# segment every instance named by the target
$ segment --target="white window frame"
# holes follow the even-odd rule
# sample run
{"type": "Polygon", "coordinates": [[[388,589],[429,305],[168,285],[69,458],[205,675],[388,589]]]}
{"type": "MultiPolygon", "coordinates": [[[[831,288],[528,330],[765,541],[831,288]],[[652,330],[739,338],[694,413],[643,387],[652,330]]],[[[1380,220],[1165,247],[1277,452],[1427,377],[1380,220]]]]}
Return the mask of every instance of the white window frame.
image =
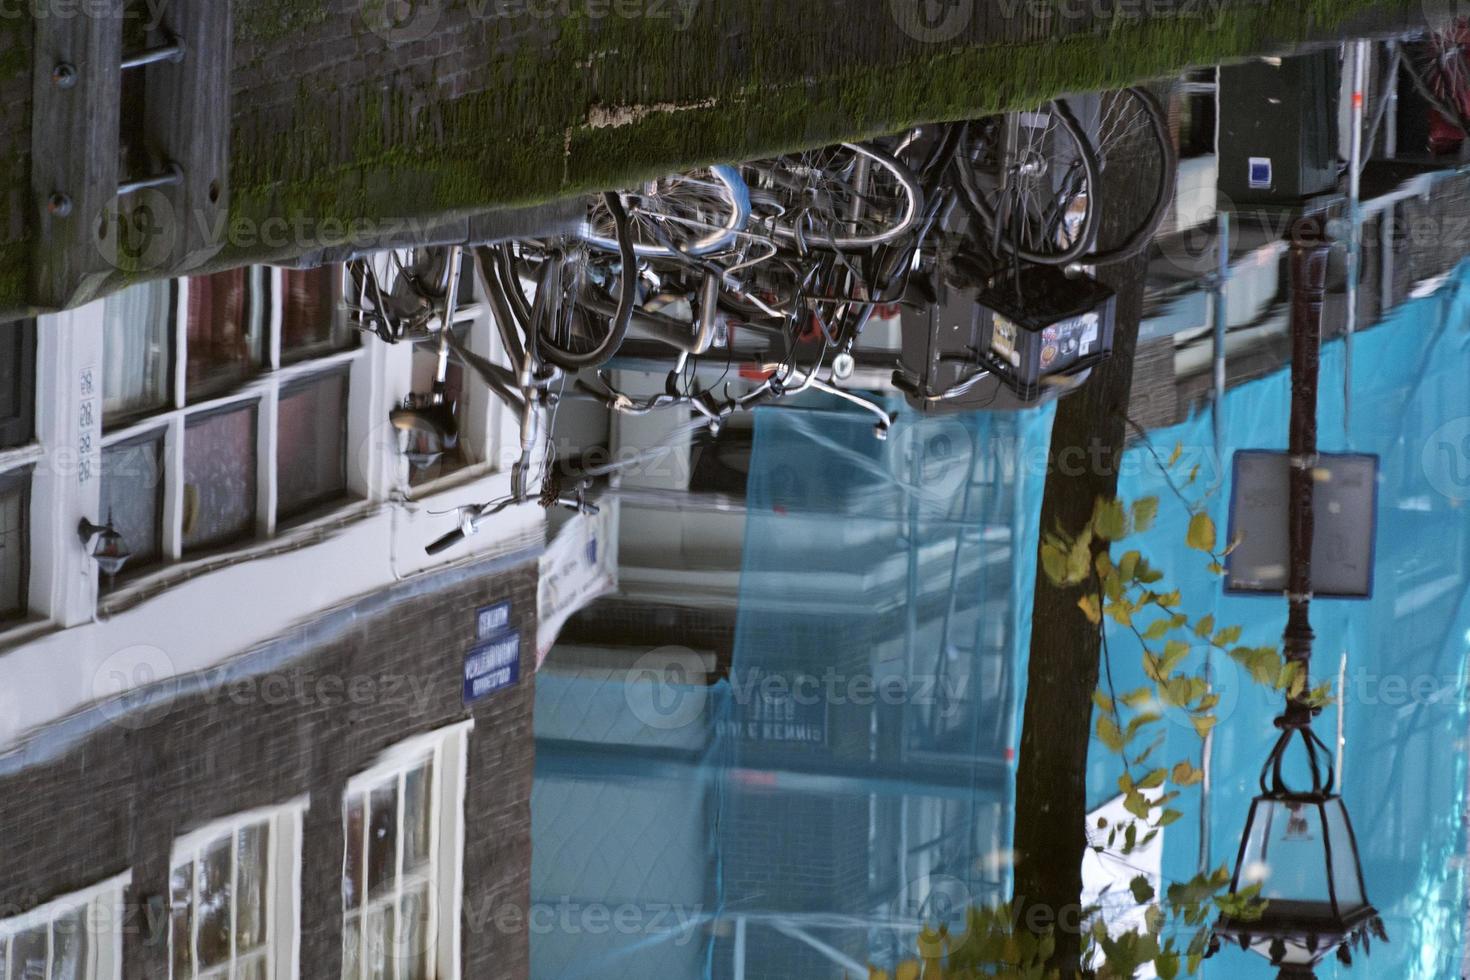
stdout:
{"type": "MultiPolygon", "coordinates": [[[[127,871],[81,890],[56,898],[24,914],[0,921],[0,953],[4,953],[6,969],[10,968],[13,937],[41,925],[47,925],[84,905],[87,909],[87,949],[83,975],[88,980],[120,980],[122,973],[123,950],[122,927],[126,914],[124,894],[131,884],[131,871],[127,871]]],[[[48,929],[48,976],[51,968],[52,945],[51,934],[48,929]]]]}
{"type": "MultiPolygon", "coordinates": [[[[398,782],[398,840],[394,851],[397,863],[394,898],[395,908],[401,908],[403,885],[403,782],[407,774],[422,765],[426,758],[431,760],[430,904],[431,908],[429,977],[459,978],[464,840],[464,803],[466,788],[468,734],[475,722],[469,719],[407,740],[387,750],[373,766],[348,780],[341,803],[344,849],[341,877],[345,879],[349,802],[355,797],[370,798],[371,791],[396,778],[398,782]]],[[[365,889],[355,914],[360,916],[358,963],[364,972],[367,967],[367,910],[372,904],[366,893],[369,812],[364,810],[363,853],[360,857],[365,889]]],[[[393,949],[399,948],[404,926],[400,915],[394,915],[393,949]]],[[[344,906],[341,911],[344,937],[349,910],[344,906]]]]}
{"type": "Polygon", "coordinates": [[[173,387],[170,407],[104,433],[100,444],[104,450],[141,436],[163,436],[162,469],[163,516],[160,566],[107,596],[107,600],[133,592],[149,590],[157,581],[188,574],[187,569],[219,560],[218,554],[185,557],[183,523],[185,491],[184,470],[187,426],[192,419],[224,409],[237,409],[253,405],[256,411],[256,534],[222,550],[233,556],[270,548],[282,531],[278,508],[279,469],[277,460],[279,404],[283,390],[347,368],[348,395],[346,444],[348,496],[316,516],[288,521],[292,531],[342,519],[344,514],[365,511],[370,488],[353,470],[353,448],[367,436],[367,423],[352,410],[358,402],[353,393],[359,387],[371,388],[370,349],[366,340],[351,349],[282,364],[283,271],[275,267],[265,267],[263,297],[257,297],[252,283],[252,301],[265,304],[263,359],[259,372],[230,390],[190,403],[186,399],[189,278],[174,279],[172,375],[173,387]]]}
{"type": "MultiPolygon", "coordinates": [[[[190,881],[192,963],[191,977],[174,977],[173,934],[171,922],[164,924],[167,931],[168,976],[173,980],[192,980],[200,975],[197,952],[199,921],[197,896],[199,860],[210,848],[224,839],[232,839],[232,847],[239,847],[234,839],[242,829],[261,823],[268,825],[266,897],[267,914],[265,948],[268,980],[299,980],[300,922],[303,821],[310,797],[301,797],[284,804],[242,812],[207,824],[176,839],[171,850],[168,870],[170,903],[174,868],[189,862],[195,867],[190,881]]],[[[238,961],[234,948],[235,922],[238,915],[237,888],[238,862],[232,854],[231,907],[231,954],[224,976],[233,976],[238,961]]],[[[220,967],[212,967],[204,976],[217,976],[220,967]]]]}

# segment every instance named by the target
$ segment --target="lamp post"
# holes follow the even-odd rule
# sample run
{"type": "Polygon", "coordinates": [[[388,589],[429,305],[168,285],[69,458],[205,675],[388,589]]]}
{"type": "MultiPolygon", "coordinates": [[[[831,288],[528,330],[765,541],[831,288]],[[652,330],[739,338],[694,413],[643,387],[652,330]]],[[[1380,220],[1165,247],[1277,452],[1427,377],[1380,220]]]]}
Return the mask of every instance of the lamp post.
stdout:
{"type": "MultiPolygon", "coordinates": [[[[1333,953],[1349,963],[1353,946],[1368,947],[1370,933],[1386,940],[1382,924],[1366,896],[1356,841],[1346,807],[1336,791],[1332,754],[1310,727],[1316,713],[1304,693],[1287,697],[1285,709],[1275,723],[1281,733],[1260,775],[1260,794],[1252,802],[1231,885],[1232,893],[1257,884],[1267,906],[1257,919],[1223,917],[1215,924],[1215,933],[1269,959],[1281,978],[1312,978],[1314,965],[1333,953]],[[1293,787],[1283,769],[1294,741],[1300,744],[1310,783],[1293,787]]],[[[1329,246],[1321,215],[1308,214],[1294,227],[1289,255],[1292,348],[1288,504],[1288,616],[1283,646],[1286,662],[1299,664],[1305,678],[1310,665],[1314,636],[1310,621],[1312,589],[1313,500],[1317,461],[1317,406],[1323,307],[1329,246]]]]}

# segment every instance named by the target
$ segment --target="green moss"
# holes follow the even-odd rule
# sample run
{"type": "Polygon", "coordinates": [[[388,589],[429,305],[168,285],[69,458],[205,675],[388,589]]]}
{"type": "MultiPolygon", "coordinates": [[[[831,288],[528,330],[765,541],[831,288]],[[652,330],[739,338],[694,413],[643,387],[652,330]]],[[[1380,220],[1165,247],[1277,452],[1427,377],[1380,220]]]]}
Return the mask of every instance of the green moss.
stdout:
{"type": "MultiPolygon", "coordinates": [[[[447,102],[431,72],[401,72],[378,83],[339,92],[329,79],[302,79],[291,126],[265,140],[236,135],[231,162],[231,219],[257,225],[272,216],[348,224],[532,204],[714,161],[743,158],[896,130],[917,122],[968,117],[1037,103],[1064,92],[1117,86],[1347,32],[1350,18],[1368,16],[1405,22],[1420,14],[1419,0],[1233,0],[1225,10],[1212,0],[1198,3],[1211,17],[1082,22],[1038,15],[1003,19],[991,0],[975,0],[976,16],[963,35],[941,45],[909,38],[888,20],[889,0],[869,0],[877,23],[862,31],[832,20],[830,5],[787,0],[704,0],[683,32],[666,19],[572,16],[550,20],[504,19],[461,25],[489,55],[480,91],[447,102]],[[632,107],[631,120],[617,126],[591,123],[632,107]]],[[[237,33],[244,38],[275,39],[326,20],[325,0],[236,0],[237,33]]],[[[219,265],[286,257],[257,244],[233,244],[216,259],[219,265]]],[[[446,0],[446,19],[462,14],[470,0],[446,0]]],[[[1017,0],[1009,9],[1036,12],[1035,0],[1017,0]]],[[[349,30],[367,31],[359,16],[349,30]]]]}

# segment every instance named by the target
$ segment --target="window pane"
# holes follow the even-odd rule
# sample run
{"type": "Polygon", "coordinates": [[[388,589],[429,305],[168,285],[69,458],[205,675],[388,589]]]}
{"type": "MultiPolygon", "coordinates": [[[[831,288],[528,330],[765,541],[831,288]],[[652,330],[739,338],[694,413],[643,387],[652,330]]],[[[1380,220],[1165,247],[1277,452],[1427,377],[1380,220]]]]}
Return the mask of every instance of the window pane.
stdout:
{"type": "Polygon", "coordinates": [[[237,892],[238,898],[236,932],[236,947],[238,955],[260,947],[266,941],[268,856],[269,831],[267,823],[260,823],[241,830],[238,835],[237,892]]]}
{"type": "Polygon", "coordinates": [[[427,883],[414,890],[405,892],[401,915],[403,935],[399,950],[399,980],[430,980],[428,972],[428,949],[430,933],[430,909],[427,883]]]}
{"type": "Polygon", "coordinates": [[[117,421],[167,407],[171,399],[170,372],[174,323],[172,281],[163,280],[133,286],[107,297],[104,304],[104,361],[102,375],[104,425],[111,425],[117,421]]]}
{"type": "Polygon", "coordinates": [[[420,868],[427,865],[430,856],[431,780],[431,762],[426,761],[421,767],[407,774],[405,782],[404,814],[405,830],[405,854],[404,867],[406,871],[420,868]]]}
{"type": "Polygon", "coordinates": [[[363,798],[357,795],[348,803],[346,820],[344,870],[342,889],[344,910],[356,910],[363,900],[362,884],[363,880],[363,798]]]}
{"type": "Polygon", "coordinates": [[[263,361],[263,303],[259,294],[259,274],[255,268],[246,267],[190,279],[187,308],[187,348],[186,389],[190,398],[231,386],[255,373],[263,361]]]}
{"type": "Polygon", "coordinates": [[[192,919],[193,911],[191,889],[194,867],[192,861],[173,870],[170,880],[170,932],[172,952],[173,976],[177,978],[186,978],[192,976],[192,919]]]}
{"type": "Polygon", "coordinates": [[[325,266],[309,270],[283,270],[282,337],[282,361],[288,362],[349,347],[355,342],[355,332],[337,311],[341,272],[341,266],[325,266]]]}
{"type": "Polygon", "coordinates": [[[224,544],[253,533],[256,515],[256,407],[251,406],[191,420],[186,431],[184,473],[185,486],[184,549],[190,551],[224,544]]]}
{"type": "Polygon", "coordinates": [[[53,922],[53,947],[50,980],[87,980],[84,968],[87,956],[87,909],[84,905],[53,922]]]}
{"type": "Polygon", "coordinates": [[[0,323],[0,450],[28,444],[33,438],[35,361],[35,321],[27,321],[0,323]]]}
{"type": "Polygon", "coordinates": [[[105,448],[102,455],[101,502],[102,521],[111,521],[132,555],[123,571],[130,572],[154,563],[160,558],[162,550],[163,437],[161,433],[105,448]]]}
{"type": "Polygon", "coordinates": [[[283,518],[304,513],[324,502],[343,495],[346,490],[346,411],[347,375],[335,371],[284,393],[279,401],[278,482],[279,515],[283,518]]]}
{"type": "Polygon", "coordinates": [[[235,972],[235,980],[267,980],[266,954],[260,954],[239,964],[235,972]]]}
{"type": "Polygon", "coordinates": [[[0,620],[23,616],[27,608],[27,578],[28,574],[29,472],[0,475],[0,620]]]}
{"type": "Polygon", "coordinates": [[[395,917],[393,906],[389,905],[375,908],[369,912],[367,942],[368,976],[373,980],[396,980],[395,961],[392,953],[395,917]]]}
{"type": "Polygon", "coordinates": [[[368,853],[368,886],[370,898],[394,888],[397,874],[397,779],[387,785],[373,790],[370,799],[370,835],[368,853]]]}
{"type": "Polygon", "coordinates": [[[46,968],[48,929],[47,925],[41,925],[14,937],[11,956],[10,973],[11,980],[46,980],[46,968]]]}
{"type": "Polygon", "coordinates": [[[361,970],[360,941],[361,936],[359,923],[359,919],[355,916],[348,916],[344,923],[343,938],[343,970],[342,975],[345,980],[360,980],[361,970]]]}
{"type": "Polygon", "coordinates": [[[198,965],[201,970],[228,962],[231,952],[231,861],[233,838],[227,838],[213,844],[200,861],[197,877],[198,965]]]}

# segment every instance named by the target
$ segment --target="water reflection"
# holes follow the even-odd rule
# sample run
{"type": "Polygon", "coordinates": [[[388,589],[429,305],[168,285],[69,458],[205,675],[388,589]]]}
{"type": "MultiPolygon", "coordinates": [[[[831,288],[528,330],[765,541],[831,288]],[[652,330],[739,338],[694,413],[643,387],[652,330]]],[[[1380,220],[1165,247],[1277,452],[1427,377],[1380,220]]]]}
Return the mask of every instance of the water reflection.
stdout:
{"type": "MultiPolygon", "coordinates": [[[[1176,703],[1154,720],[1177,814],[1133,848],[1109,839],[1136,801],[1108,741],[1045,748],[1086,780],[1082,884],[1058,928],[1158,929],[1153,898],[1220,866],[1275,883],[1291,876],[1282,848],[1313,844],[1297,882],[1309,893],[1326,863],[1348,914],[1371,900],[1393,941],[1319,976],[1454,977],[1463,943],[1467,526],[1470,199],[1453,131],[1462,106],[1444,99],[1424,50],[1459,51],[1445,38],[1350,47],[1345,66],[1378,83],[1361,102],[1336,50],[1194,73],[1178,85],[1075,96],[1031,110],[676,175],[586,202],[587,227],[471,248],[429,242],[308,270],[250,267],[132,286],[82,308],[0,326],[0,858],[0,980],[64,977],[854,977],[991,955],[971,910],[1003,906],[1017,887],[1018,780],[1042,527],[1053,419],[1079,402],[1142,307],[1120,494],[1163,502],[1137,545],[1159,560],[1190,617],[1243,626],[1230,642],[1186,644],[1175,664],[1208,678],[1217,722],[1206,739],[1176,703]],[[1289,407],[1289,236],[1309,211],[1341,242],[1327,269],[1320,448],[1376,455],[1379,467],[1375,594],[1355,605],[1318,597],[1313,678],[1338,692],[1315,726],[1352,812],[1368,895],[1356,895],[1336,813],[1272,799],[1245,823],[1282,699],[1230,650],[1278,644],[1283,604],[1230,594],[1185,546],[1199,513],[1228,528],[1237,452],[1284,445],[1289,407]],[[1166,470],[1192,473],[1184,503],[1166,470]]],[[[1227,946],[1188,973],[1267,976],[1270,918],[1244,918],[1227,898],[1225,936],[1262,948],[1264,959],[1227,946]]],[[[1131,629],[1107,622],[1109,691],[1141,690],[1153,682],[1131,629]]],[[[1301,923],[1303,959],[1330,952],[1331,927],[1301,923]]],[[[1276,891],[1274,915],[1304,911],[1276,891]]]]}

